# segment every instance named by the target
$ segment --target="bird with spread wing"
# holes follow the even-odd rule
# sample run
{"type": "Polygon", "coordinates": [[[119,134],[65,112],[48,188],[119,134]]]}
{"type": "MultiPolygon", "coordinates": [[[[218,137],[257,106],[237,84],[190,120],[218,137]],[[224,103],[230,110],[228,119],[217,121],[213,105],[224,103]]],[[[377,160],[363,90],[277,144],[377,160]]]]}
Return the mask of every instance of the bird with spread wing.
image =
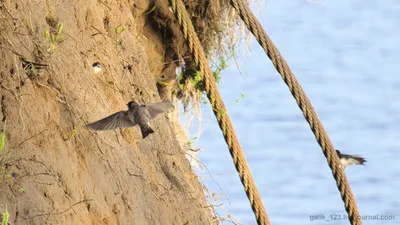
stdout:
{"type": "Polygon", "coordinates": [[[119,128],[125,128],[132,127],[136,125],[140,127],[143,139],[147,137],[150,134],[155,132],[150,125],[150,121],[160,114],[166,112],[172,108],[173,108],[173,104],[169,101],[154,102],[150,103],[139,104],[134,101],[130,101],[127,105],[128,106],[128,110],[115,113],[111,115],[100,120],[94,122],[87,125],[86,126],[94,130],[111,130],[119,128]]]}

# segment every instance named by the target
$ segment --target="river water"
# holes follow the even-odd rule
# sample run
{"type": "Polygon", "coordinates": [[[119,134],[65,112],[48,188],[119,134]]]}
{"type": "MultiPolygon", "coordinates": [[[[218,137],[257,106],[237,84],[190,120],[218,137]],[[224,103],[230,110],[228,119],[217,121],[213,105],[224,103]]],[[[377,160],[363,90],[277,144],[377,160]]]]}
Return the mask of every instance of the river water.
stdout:
{"type": "MultiPolygon", "coordinates": [[[[395,216],[394,220],[363,219],[363,224],[400,224],[400,81],[400,0],[375,1],[365,0],[310,1],[302,0],[266,0],[259,17],[264,27],[288,63],[310,99],[335,147],[345,153],[360,154],[368,159],[366,166],[353,166],[345,170],[362,216],[395,216]]],[[[325,158],[301,112],[286,86],[259,45],[254,40],[251,54],[242,65],[243,79],[233,63],[223,74],[222,82],[219,86],[233,123],[272,224],[349,224],[348,220],[338,217],[346,212],[335,182],[325,158]],[[246,96],[235,104],[242,93],[246,96]]],[[[197,144],[203,150],[199,152],[199,158],[208,168],[214,180],[205,172],[200,173],[206,186],[215,193],[225,209],[243,224],[256,224],[252,211],[217,123],[208,105],[203,112],[203,131],[197,144]]],[[[217,208],[221,216],[227,215],[221,207],[217,208]]]]}

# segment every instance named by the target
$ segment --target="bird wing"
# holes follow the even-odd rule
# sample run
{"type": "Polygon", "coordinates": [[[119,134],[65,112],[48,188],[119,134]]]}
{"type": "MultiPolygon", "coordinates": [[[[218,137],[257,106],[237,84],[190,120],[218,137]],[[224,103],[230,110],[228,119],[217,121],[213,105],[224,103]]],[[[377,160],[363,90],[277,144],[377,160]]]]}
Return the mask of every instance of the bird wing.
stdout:
{"type": "Polygon", "coordinates": [[[118,128],[122,128],[131,127],[137,124],[135,122],[130,120],[128,116],[128,111],[120,111],[100,120],[94,122],[87,125],[86,126],[94,130],[110,130],[118,128]]]}
{"type": "Polygon", "coordinates": [[[358,164],[362,164],[368,161],[365,158],[358,155],[347,155],[343,154],[345,155],[342,154],[344,157],[350,160],[355,164],[357,165],[358,164]]]}
{"type": "Polygon", "coordinates": [[[173,108],[173,104],[169,101],[161,101],[163,102],[148,103],[144,104],[144,105],[148,111],[150,115],[150,119],[152,119],[154,118],[161,113],[165,112],[172,108],[173,108]]]}

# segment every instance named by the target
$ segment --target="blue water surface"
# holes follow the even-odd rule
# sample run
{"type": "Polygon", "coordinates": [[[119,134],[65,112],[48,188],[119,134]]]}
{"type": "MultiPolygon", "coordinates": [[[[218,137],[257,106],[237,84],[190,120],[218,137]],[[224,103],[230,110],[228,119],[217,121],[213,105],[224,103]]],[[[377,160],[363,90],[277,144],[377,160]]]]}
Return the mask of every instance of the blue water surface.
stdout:
{"type": "MultiPolygon", "coordinates": [[[[345,153],[362,155],[368,159],[367,166],[354,166],[345,170],[362,216],[375,215],[395,216],[395,220],[364,219],[362,224],[400,224],[400,168],[399,164],[400,132],[400,0],[375,1],[364,0],[309,1],[303,0],[266,0],[259,18],[264,27],[288,63],[310,99],[335,147],[345,153]]],[[[254,40],[251,54],[242,65],[243,79],[233,64],[224,72],[220,89],[240,141],[272,224],[276,225],[329,224],[349,224],[348,220],[337,217],[346,213],[337,186],[323,154],[302,114],[284,82],[258,44],[254,40]],[[246,97],[236,105],[235,100],[239,98],[242,92],[246,97]],[[324,215],[326,220],[311,216],[324,215]]],[[[199,158],[207,167],[230,202],[220,199],[224,204],[225,209],[243,224],[256,224],[254,216],[234,166],[221,132],[214,118],[202,133],[198,145],[205,150],[199,153],[199,158]]],[[[204,177],[203,181],[212,192],[223,193],[212,179],[204,177]]],[[[207,122],[213,115],[208,106],[204,108],[203,122],[207,122]]],[[[218,211],[222,215],[226,215],[220,207],[218,211]]]]}

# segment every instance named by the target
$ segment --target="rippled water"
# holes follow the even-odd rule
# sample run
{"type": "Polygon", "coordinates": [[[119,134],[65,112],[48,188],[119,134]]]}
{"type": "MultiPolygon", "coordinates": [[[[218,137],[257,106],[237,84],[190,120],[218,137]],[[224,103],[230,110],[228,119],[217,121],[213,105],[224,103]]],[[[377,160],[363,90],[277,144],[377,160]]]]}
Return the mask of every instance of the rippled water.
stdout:
{"type": "MultiPolygon", "coordinates": [[[[400,136],[400,0],[377,1],[349,0],[325,1],[321,4],[302,0],[267,0],[260,17],[262,24],[289,64],[311,100],[334,145],[343,152],[364,155],[368,161],[366,166],[354,166],[347,169],[346,173],[359,207],[360,215],[395,215],[395,221],[364,220],[363,224],[400,224],[400,168],[399,164],[400,136]]],[[[242,66],[245,77],[241,77],[234,66],[224,72],[220,89],[262,197],[272,224],[348,224],[347,220],[328,221],[322,220],[310,221],[310,216],[322,214],[329,220],[331,215],[346,213],[334,180],[320,148],[288,89],[258,44],[254,42],[251,55],[242,66]],[[245,99],[234,104],[242,92],[246,95],[245,99]]],[[[198,156],[208,168],[231,202],[223,201],[226,209],[244,224],[256,224],[252,211],[237,174],[220,130],[214,118],[202,134],[198,145],[204,149],[198,156]]],[[[203,178],[208,187],[215,192],[221,192],[211,179],[203,178]]],[[[204,114],[204,123],[214,117],[208,108],[204,114]]]]}

